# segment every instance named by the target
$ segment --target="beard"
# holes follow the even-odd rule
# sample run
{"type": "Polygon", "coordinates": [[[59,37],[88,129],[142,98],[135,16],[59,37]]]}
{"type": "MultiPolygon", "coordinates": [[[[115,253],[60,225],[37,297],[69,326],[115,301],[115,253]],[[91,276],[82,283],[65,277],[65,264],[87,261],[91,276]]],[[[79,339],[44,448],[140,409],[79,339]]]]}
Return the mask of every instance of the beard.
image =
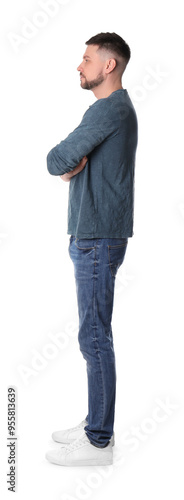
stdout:
{"type": "Polygon", "coordinates": [[[84,77],[85,79],[83,83],[81,79],[81,87],[84,89],[90,90],[98,86],[103,82],[105,78],[104,79],[103,73],[99,73],[99,74],[96,79],[89,81],[84,77]]]}

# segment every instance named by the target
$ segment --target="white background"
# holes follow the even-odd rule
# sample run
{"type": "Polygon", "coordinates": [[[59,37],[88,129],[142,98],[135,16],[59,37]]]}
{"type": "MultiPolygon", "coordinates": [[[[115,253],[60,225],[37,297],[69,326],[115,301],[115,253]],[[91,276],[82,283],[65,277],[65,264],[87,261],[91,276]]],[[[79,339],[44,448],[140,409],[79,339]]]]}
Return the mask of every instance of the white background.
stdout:
{"type": "Polygon", "coordinates": [[[184,208],[183,139],[182,36],[183,26],[180,2],[146,1],[69,0],[58,6],[58,11],[43,16],[43,5],[37,0],[10,0],[1,7],[1,123],[0,210],[0,294],[1,362],[1,486],[3,499],[7,493],[6,475],[8,471],[7,432],[7,386],[14,385],[17,389],[17,497],[21,499],[39,498],[61,500],[95,498],[111,499],[114,494],[130,500],[139,497],[143,500],[183,498],[183,352],[184,208]],[[114,465],[109,468],[63,468],[49,464],[45,459],[45,452],[52,447],[51,433],[56,430],[76,425],[87,415],[87,387],[85,363],[78,348],[77,335],[77,311],[73,267],[68,255],[67,214],[68,186],[58,178],[50,176],[46,167],[46,156],[49,150],[68,135],[79,123],[87,107],[95,101],[94,94],[81,90],[77,68],[81,61],[87,39],[101,31],[115,31],[124,38],[131,47],[132,57],[123,79],[123,85],[128,91],[136,108],[139,124],[139,141],[136,166],[134,237],[130,240],[124,264],[117,278],[113,325],[117,364],[116,441],[114,465]],[[27,43],[12,43],[12,36],[22,36],[27,18],[31,22],[44,24],[28,34],[27,43]],[[124,433],[131,438],[136,426],[141,432],[135,451],[123,442],[124,433]],[[174,406],[171,410],[159,410],[165,418],[161,423],[154,420],[158,400],[174,406]]]}

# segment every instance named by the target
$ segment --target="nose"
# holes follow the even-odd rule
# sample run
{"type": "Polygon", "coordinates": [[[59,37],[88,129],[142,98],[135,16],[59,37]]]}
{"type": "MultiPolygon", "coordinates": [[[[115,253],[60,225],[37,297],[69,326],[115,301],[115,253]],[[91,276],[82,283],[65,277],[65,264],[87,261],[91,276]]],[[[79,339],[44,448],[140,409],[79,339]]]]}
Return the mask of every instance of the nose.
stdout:
{"type": "Polygon", "coordinates": [[[82,72],[82,63],[77,67],[77,71],[78,71],[82,72]]]}

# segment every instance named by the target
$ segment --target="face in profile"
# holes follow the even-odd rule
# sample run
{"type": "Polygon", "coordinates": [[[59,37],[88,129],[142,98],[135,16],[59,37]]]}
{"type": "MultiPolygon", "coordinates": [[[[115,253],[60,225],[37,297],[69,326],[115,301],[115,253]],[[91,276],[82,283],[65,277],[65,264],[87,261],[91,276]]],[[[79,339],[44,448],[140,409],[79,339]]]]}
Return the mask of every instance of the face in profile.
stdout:
{"type": "Polygon", "coordinates": [[[86,50],[84,54],[82,63],[78,67],[77,69],[80,73],[80,77],[81,87],[84,89],[90,90],[96,87],[102,83],[105,79],[105,75],[104,71],[105,63],[100,57],[98,50],[98,45],[89,45],[86,50]]]}

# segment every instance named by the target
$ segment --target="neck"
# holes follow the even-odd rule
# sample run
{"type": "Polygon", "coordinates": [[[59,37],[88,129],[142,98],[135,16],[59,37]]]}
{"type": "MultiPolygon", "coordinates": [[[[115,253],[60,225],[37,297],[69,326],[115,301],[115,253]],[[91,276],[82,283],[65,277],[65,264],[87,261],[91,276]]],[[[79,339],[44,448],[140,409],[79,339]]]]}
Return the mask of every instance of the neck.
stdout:
{"type": "Polygon", "coordinates": [[[107,97],[113,92],[120,89],[123,89],[121,81],[116,83],[111,85],[106,85],[105,86],[106,82],[104,82],[100,85],[96,87],[95,86],[93,90],[92,88],[92,91],[97,99],[105,98],[107,97]]]}

